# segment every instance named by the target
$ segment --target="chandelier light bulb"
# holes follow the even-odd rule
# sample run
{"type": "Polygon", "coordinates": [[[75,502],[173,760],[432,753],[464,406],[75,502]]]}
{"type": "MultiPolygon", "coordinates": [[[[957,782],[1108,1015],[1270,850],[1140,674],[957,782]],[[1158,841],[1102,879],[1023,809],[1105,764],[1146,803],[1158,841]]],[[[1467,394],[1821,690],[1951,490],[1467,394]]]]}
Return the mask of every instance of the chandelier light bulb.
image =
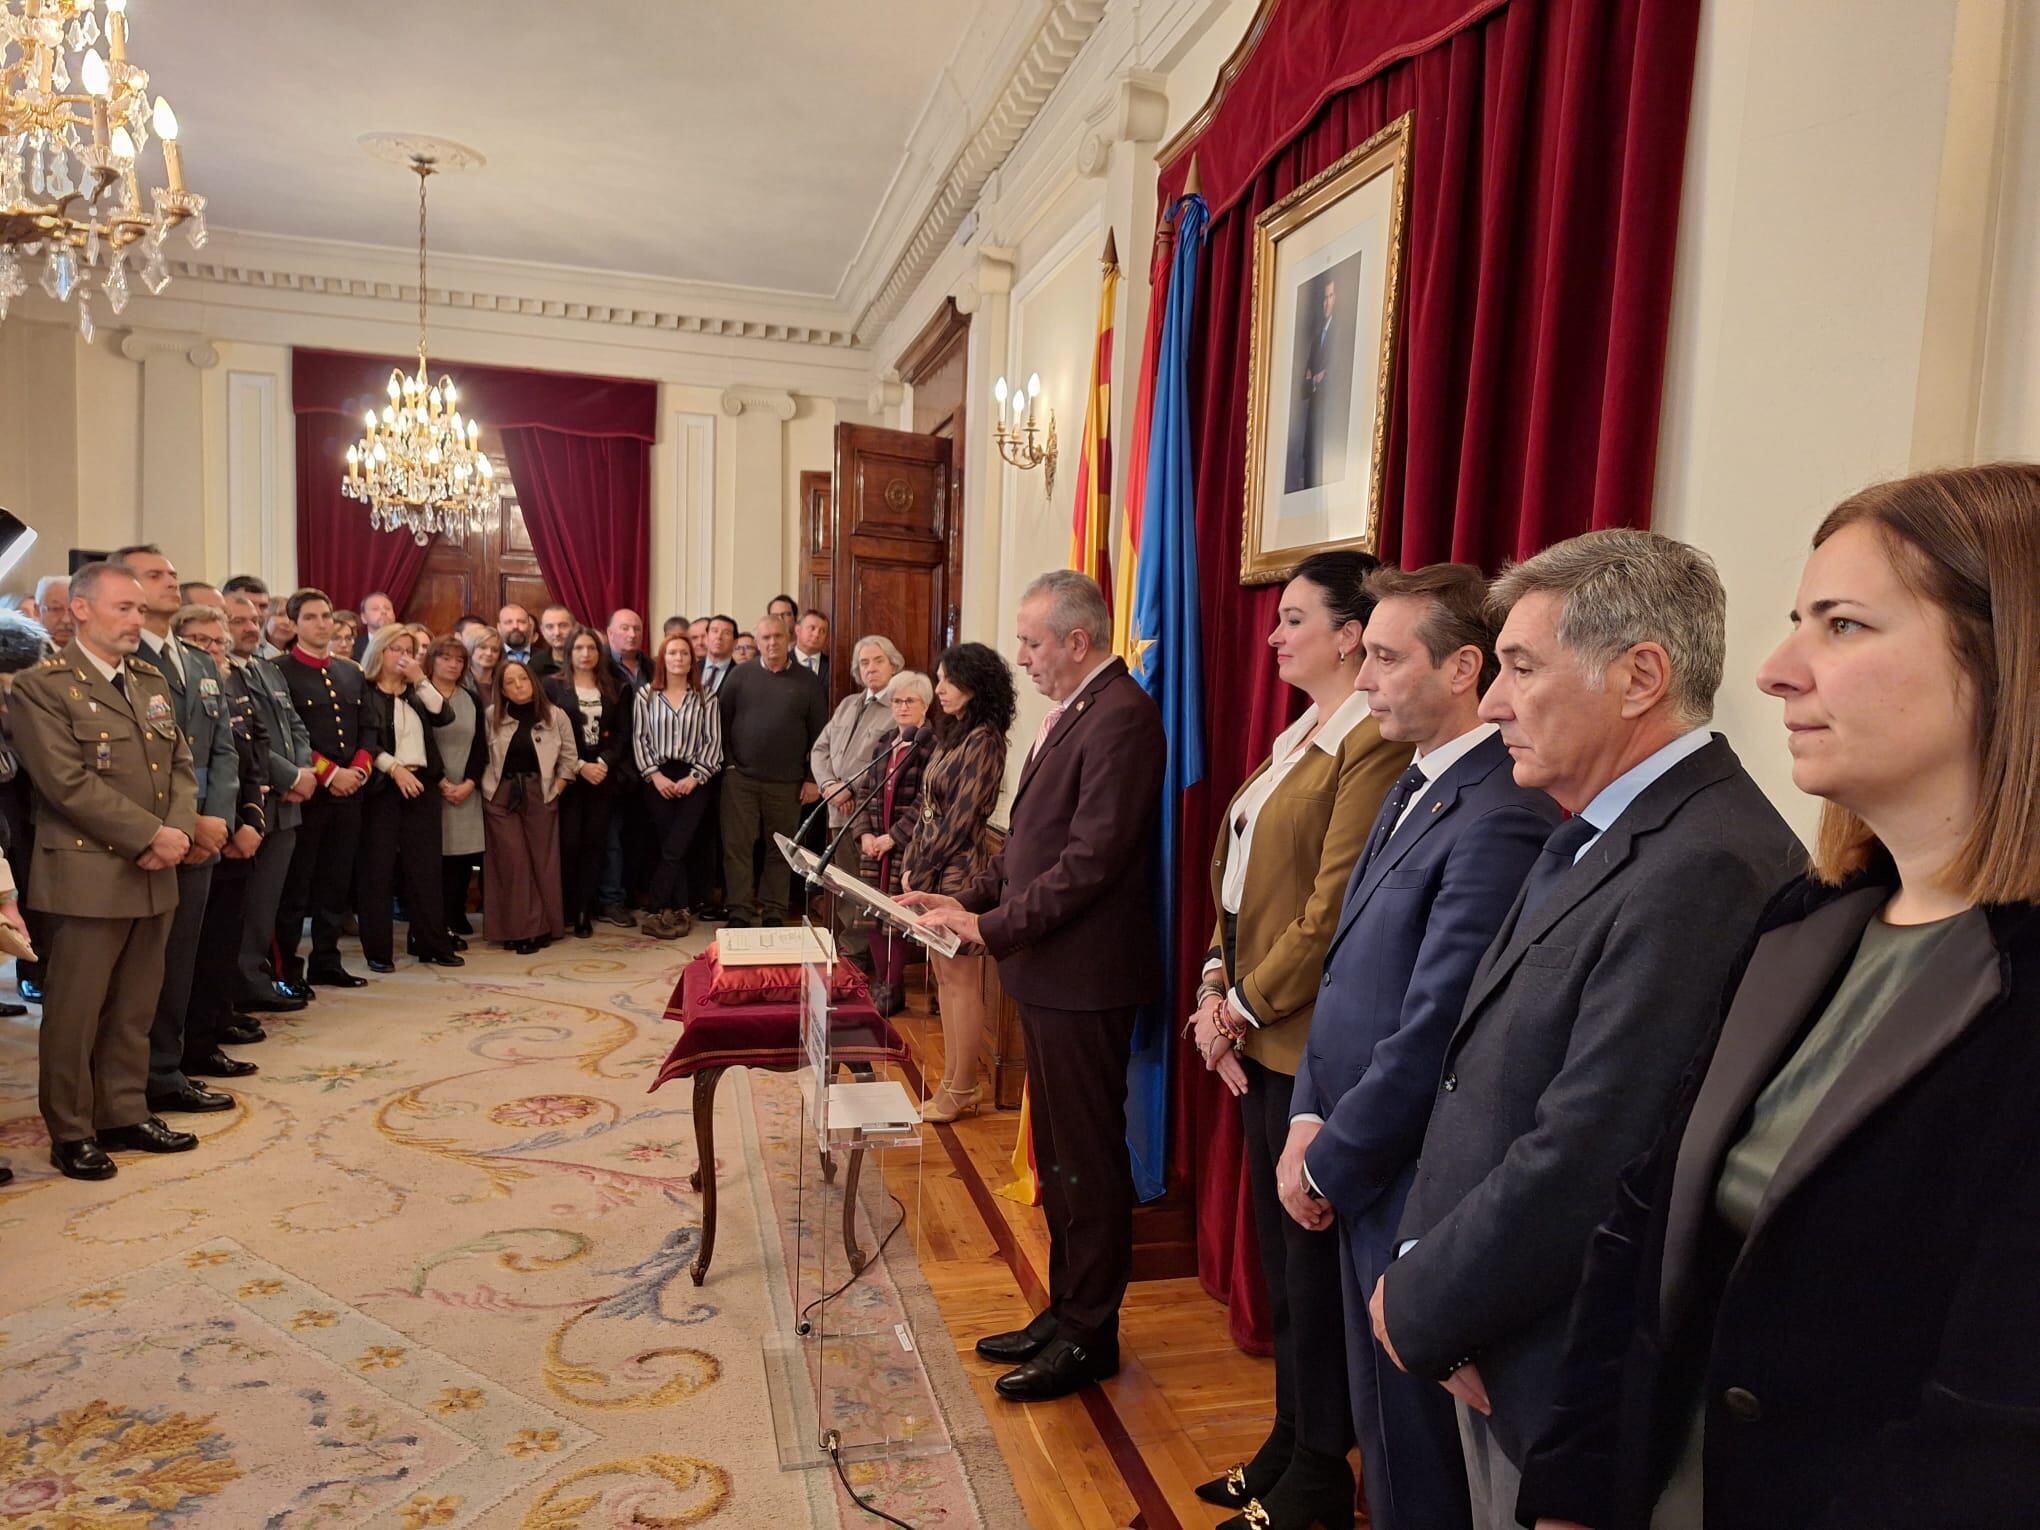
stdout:
{"type": "Polygon", "coordinates": [[[372,410],[368,410],[365,415],[366,431],[372,436],[377,428],[378,422],[377,414],[372,410]]]}
{"type": "Polygon", "coordinates": [[[86,52],[81,65],[81,80],[89,94],[98,99],[106,99],[111,87],[111,78],[106,63],[94,47],[86,52]]]}
{"type": "Polygon", "coordinates": [[[994,392],[995,398],[1002,410],[1007,401],[1010,391],[1006,378],[1002,375],[995,381],[994,392]]]}
{"type": "Polygon", "coordinates": [[[158,137],[168,143],[176,142],[179,134],[179,127],[176,115],[165,98],[159,94],[155,99],[152,116],[153,129],[158,137]]]}
{"type": "Polygon", "coordinates": [[[401,398],[401,386],[397,374],[393,372],[388,382],[386,391],[393,404],[401,398]]]}
{"type": "Polygon", "coordinates": [[[106,9],[109,15],[123,15],[127,9],[127,0],[106,0],[106,9]]]}
{"type": "Polygon", "coordinates": [[[1038,397],[1040,390],[1040,379],[1038,373],[1030,374],[1027,387],[1027,394],[1030,399],[1038,397]]]}

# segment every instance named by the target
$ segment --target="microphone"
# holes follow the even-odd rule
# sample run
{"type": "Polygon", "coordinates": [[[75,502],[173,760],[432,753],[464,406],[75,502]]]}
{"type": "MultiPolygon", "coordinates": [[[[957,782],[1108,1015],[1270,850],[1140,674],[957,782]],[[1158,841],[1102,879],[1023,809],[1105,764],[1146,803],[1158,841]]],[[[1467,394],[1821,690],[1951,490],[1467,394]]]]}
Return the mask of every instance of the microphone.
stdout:
{"type": "MultiPolygon", "coordinates": [[[[829,797],[825,795],[815,803],[801,821],[792,839],[799,844],[818,816],[825,812],[829,803],[829,797]]],[[[885,761],[886,755],[882,752],[848,778],[839,783],[839,788],[848,788],[885,761]]],[[[851,810],[853,815],[864,804],[859,803],[851,810]]]]}
{"type": "MultiPolygon", "coordinates": [[[[833,864],[834,855],[855,822],[866,806],[892,782],[899,770],[912,755],[914,751],[910,748],[899,755],[898,761],[886,774],[850,811],[842,827],[830,842],[820,862],[824,865],[833,864]]],[[[921,728],[917,725],[901,727],[901,739],[911,745],[918,737],[921,728]]],[[[875,758],[874,763],[888,758],[892,751],[888,750],[875,758]]]]}

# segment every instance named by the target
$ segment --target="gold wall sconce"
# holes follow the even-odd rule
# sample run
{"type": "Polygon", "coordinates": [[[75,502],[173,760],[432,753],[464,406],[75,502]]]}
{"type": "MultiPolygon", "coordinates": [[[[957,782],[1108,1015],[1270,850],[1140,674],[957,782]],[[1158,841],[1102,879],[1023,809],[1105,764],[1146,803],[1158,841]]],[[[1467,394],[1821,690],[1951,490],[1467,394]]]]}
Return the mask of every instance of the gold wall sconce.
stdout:
{"type": "Polygon", "coordinates": [[[1024,471],[1044,466],[1045,494],[1052,495],[1058,449],[1053,409],[1046,409],[1045,437],[1037,416],[1040,382],[1038,372],[1030,375],[1024,388],[999,377],[993,389],[998,408],[994,439],[1004,461],[1024,471]]]}

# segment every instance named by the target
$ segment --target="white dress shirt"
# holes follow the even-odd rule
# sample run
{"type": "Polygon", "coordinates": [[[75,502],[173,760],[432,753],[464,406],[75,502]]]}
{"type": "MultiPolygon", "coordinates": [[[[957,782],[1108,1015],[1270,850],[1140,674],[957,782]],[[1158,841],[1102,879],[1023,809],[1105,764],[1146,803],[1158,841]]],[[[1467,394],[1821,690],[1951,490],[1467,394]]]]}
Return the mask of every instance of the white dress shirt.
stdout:
{"type": "MultiPolygon", "coordinates": [[[[1433,784],[1460,759],[1498,732],[1498,725],[1483,723],[1426,753],[1418,753],[1412,762],[1423,775],[1427,784],[1433,784]]],[[[1391,833],[1399,831],[1426,792],[1415,792],[1404,806],[1391,833]]]]}

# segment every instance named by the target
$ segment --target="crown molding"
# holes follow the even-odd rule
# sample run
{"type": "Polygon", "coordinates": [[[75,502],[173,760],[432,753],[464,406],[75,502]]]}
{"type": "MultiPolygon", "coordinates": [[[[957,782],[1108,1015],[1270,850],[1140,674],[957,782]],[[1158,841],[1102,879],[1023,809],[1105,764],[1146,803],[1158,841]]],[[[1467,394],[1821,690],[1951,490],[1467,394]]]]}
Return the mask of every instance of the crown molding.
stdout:
{"type": "Polygon", "coordinates": [[[918,220],[866,300],[858,307],[851,331],[866,340],[886,327],[924,278],[994,174],[1026,133],[1106,14],[1111,0],[1049,0],[1043,19],[997,93],[957,151],[918,220]]]}
{"type": "MultiPolygon", "coordinates": [[[[841,310],[830,300],[768,290],[735,288],[484,257],[441,256],[434,259],[428,306],[670,332],[778,342],[835,349],[855,349],[858,344],[841,310]]],[[[218,229],[202,252],[181,251],[168,259],[173,278],[205,287],[240,287],[412,306],[418,299],[413,256],[394,249],[218,229]]]]}

